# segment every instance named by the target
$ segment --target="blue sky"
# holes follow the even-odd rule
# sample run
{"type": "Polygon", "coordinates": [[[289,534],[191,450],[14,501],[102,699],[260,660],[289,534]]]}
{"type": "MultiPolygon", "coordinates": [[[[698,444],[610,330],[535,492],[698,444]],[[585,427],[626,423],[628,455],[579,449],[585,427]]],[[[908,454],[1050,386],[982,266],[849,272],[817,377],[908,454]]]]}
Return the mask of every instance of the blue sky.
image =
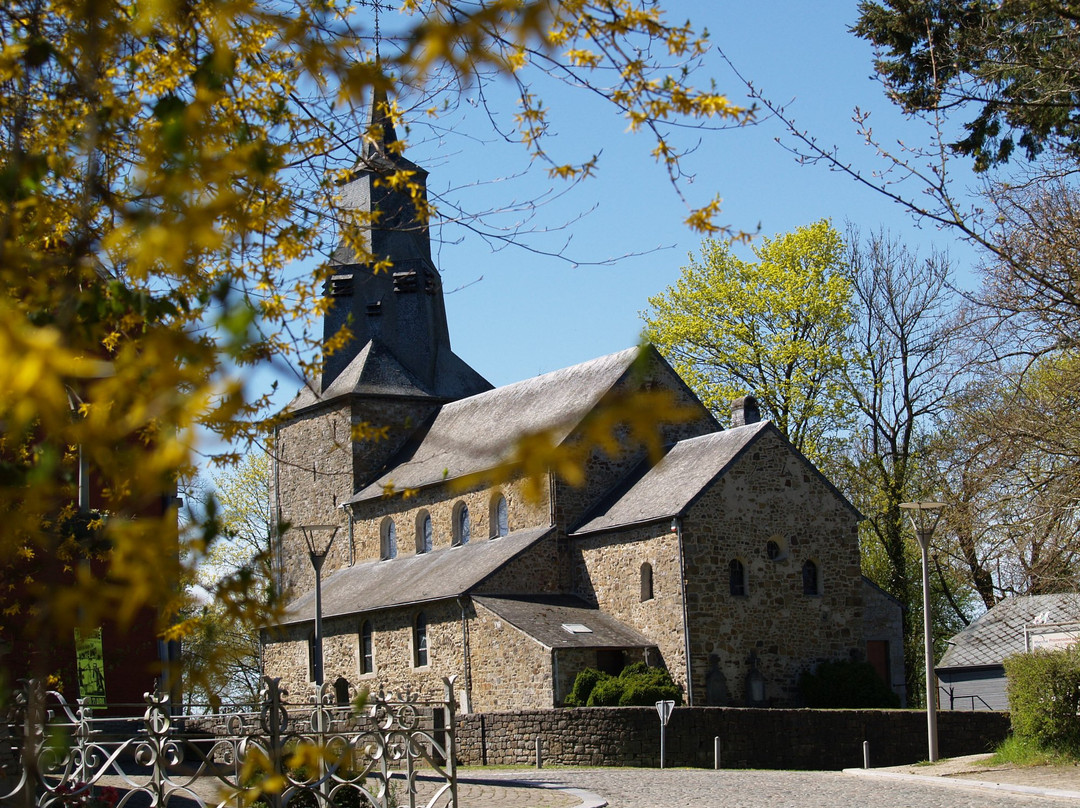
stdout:
{"type": "MultiPolygon", "coordinates": [[[[447,237],[458,242],[438,245],[436,260],[443,274],[452,343],[455,351],[493,383],[501,385],[625,348],[638,340],[648,297],[673,284],[702,237],[685,226],[686,209],[649,153],[653,144],[646,135],[627,134],[625,121],[614,111],[583,94],[552,85],[538,88],[552,114],[555,149],[569,161],[602,149],[598,175],[540,213],[541,224],[556,226],[581,212],[590,211],[567,229],[533,241],[547,250],[557,250],[570,238],[564,254],[580,261],[599,261],[629,253],[646,253],[608,266],[575,265],[512,246],[496,251],[480,237],[447,229],[447,237]]],[[[873,151],[862,142],[851,119],[855,107],[871,110],[875,132],[889,141],[926,139],[925,129],[900,117],[872,77],[871,46],[846,31],[857,17],[855,2],[799,2],[776,0],[746,3],[669,0],[670,20],[688,19],[709,30],[713,43],[723,49],[737,68],[822,142],[838,146],[844,158],[870,170],[879,166],[873,151]]],[[[925,251],[932,246],[950,251],[963,278],[974,254],[951,233],[917,225],[899,206],[841,174],[816,166],[803,166],[774,140],[785,133],[776,120],[763,120],[757,125],[738,130],[700,132],[701,144],[687,164],[695,179],[684,187],[692,203],[701,205],[718,192],[725,200],[721,222],[771,235],[828,216],[841,230],[849,220],[865,231],[885,228],[925,251]]],[[[476,130],[487,142],[422,141],[417,130],[409,156],[431,170],[430,185],[434,190],[485,180],[472,194],[477,203],[525,197],[554,187],[538,165],[523,181],[496,181],[523,166],[520,147],[497,143],[481,128],[476,130]]],[[[715,53],[698,82],[711,75],[733,102],[744,99],[744,87],[715,53]]],[[[469,127],[467,115],[456,128],[469,127]]],[[[514,109],[502,110],[507,122],[514,109]]]]}
{"type": "MultiPolygon", "coordinates": [[[[538,227],[564,228],[529,241],[541,250],[561,251],[580,265],[511,245],[500,249],[463,228],[445,227],[434,250],[443,277],[451,338],[456,353],[498,386],[623,349],[638,342],[648,298],[671,286],[703,238],[683,224],[688,211],[649,152],[654,144],[646,134],[626,134],[626,122],[615,110],[588,93],[569,90],[555,81],[542,81],[535,88],[550,111],[554,137],[548,144],[563,162],[581,161],[600,150],[599,174],[537,212],[538,227]],[[628,254],[639,254],[608,265],[589,264],[628,254]]],[[[855,0],[728,2],[724,0],[663,0],[671,21],[692,20],[697,29],[705,28],[735,66],[821,142],[838,147],[843,158],[869,171],[883,166],[857,133],[851,118],[856,107],[871,111],[875,133],[887,141],[924,142],[927,130],[902,119],[872,76],[872,48],[847,31],[858,15],[855,0]]],[[[683,142],[701,142],[685,165],[694,180],[682,186],[691,204],[702,205],[719,192],[725,202],[720,222],[771,236],[828,216],[841,231],[848,221],[867,231],[885,228],[921,250],[948,249],[964,284],[975,253],[952,233],[919,226],[898,204],[823,166],[804,166],[774,140],[786,133],[776,120],[763,119],[753,127],[687,134],[683,142]]],[[[440,122],[453,130],[442,137],[420,121],[409,130],[407,155],[430,171],[429,186],[436,193],[456,187],[471,208],[497,207],[564,188],[539,166],[529,167],[521,146],[497,140],[472,88],[466,91],[459,113],[440,122]]],[[[715,51],[693,82],[700,85],[715,77],[717,88],[735,102],[745,101],[745,88],[715,51]]],[[[500,125],[511,129],[514,107],[496,90],[488,89],[500,125]]],[[[292,378],[282,383],[282,404],[296,391],[292,378]]]]}

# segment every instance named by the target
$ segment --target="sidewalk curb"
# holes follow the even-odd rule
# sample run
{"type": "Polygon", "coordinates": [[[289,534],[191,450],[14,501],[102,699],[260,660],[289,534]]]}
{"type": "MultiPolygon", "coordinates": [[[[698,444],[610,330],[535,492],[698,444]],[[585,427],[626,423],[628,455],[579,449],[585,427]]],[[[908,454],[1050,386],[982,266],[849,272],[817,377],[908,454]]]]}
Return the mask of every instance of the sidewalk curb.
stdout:
{"type": "Polygon", "coordinates": [[[842,774],[873,778],[880,778],[925,783],[957,788],[973,788],[1031,795],[1080,800],[1080,791],[1046,788],[988,781],[928,775],[916,775],[870,769],[850,768],[842,770],[842,774]]]}

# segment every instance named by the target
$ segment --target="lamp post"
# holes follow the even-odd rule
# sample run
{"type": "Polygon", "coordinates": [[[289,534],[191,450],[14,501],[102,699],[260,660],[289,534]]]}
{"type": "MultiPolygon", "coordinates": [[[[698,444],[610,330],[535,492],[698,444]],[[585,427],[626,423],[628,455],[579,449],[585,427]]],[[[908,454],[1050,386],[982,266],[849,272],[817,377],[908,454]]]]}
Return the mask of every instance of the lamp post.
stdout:
{"type": "Polygon", "coordinates": [[[899,507],[907,512],[920,546],[923,596],[925,675],[929,762],[938,761],[937,710],[937,689],[935,685],[931,622],[931,611],[929,587],[929,571],[928,556],[930,543],[941,516],[941,510],[945,505],[940,502],[904,502],[899,507]]]}
{"type": "Polygon", "coordinates": [[[309,553],[309,557],[314,570],[315,580],[316,606],[313,657],[312,667],[316,685],[322,686],[323,682],[322,612],[321,593],[321,572],[324,561],[336,536],[339,525],[305,525],[298,528],[303,534],[309,553]],[[316,549],[315,534],[320,531],[332,531],[329,539],[321,550],[316,549]]]}

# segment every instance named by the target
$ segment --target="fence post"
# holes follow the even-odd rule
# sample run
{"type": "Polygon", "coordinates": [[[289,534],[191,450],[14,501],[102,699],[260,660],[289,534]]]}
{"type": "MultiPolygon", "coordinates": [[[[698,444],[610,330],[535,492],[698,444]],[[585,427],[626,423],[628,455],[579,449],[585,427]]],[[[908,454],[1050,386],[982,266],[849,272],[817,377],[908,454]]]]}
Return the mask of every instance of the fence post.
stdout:
{"type": "MultiPolygon", "coordinates": [[[[262,690],[263,702],[260,721],[268,739],[268,754],[272,768],[272,773],[280,778],[279,782],[285,782],[282,740],[281,735],[287,725],[288,715],[282,703],[283,692],[280,687],[280,679],[264,676],[262,690]]],[[[265,794],[269,800],[272,808],[279,808],[282,804],[282,793],[265,794]]]]}
{"type": "Polygon", "coordinates": [[[454,691],[454,683],[457,677],[453,675],[443,679],[444,685],[445,712],[447,737],[446,746],[447,753],[446,772],[450,780],[451,808],[458,808],[458,786],[456,772],[456,705],[454,691]]]}

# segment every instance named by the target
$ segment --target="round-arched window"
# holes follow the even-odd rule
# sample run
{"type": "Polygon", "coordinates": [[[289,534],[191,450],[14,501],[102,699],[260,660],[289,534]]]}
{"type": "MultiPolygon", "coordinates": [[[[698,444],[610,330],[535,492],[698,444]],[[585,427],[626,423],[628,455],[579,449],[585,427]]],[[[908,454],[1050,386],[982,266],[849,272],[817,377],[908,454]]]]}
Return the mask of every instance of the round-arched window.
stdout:
{"type": "Polygon", "coordinates": [[[432,520],[429,513],[425,510],[420,512],[417,517],[416,536],[416,551],[418,554],[431,552],[433,545],[433,531],[432,520]]]}
{"type": "Polygon", "coordinates": [[[391,517],[386,517],[381,526],[381,559],[386,560],[395,558],[397,553],[396,527],[391,517]]]}
{"type": "Polygon", "coordinates": [[[455,506],[454,513],[453,537],[455,545],[464,545],[468,543],[471,536],[471,531],[468,507],[464,502],[460,502],[455,506]]]}
{"type": "Polygon", "coordinates": [[[496,493],[492,500],[490,519],[490,529],[489,534],[491,538],[503,537],[509,534],[508,515],[508,508],[506,498],[500,493],[496,493]]]}

